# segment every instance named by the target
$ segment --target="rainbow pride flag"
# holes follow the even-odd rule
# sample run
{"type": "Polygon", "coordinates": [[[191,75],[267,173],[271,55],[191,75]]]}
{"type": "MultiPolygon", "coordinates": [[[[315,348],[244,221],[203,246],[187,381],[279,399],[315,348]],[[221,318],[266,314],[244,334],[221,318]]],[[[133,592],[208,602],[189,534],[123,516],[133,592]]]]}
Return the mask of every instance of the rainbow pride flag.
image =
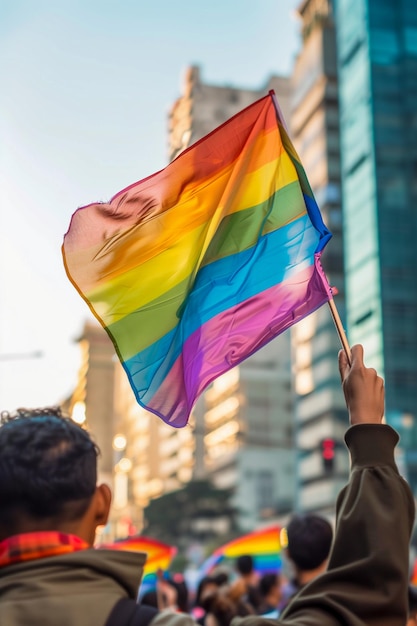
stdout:
{"type": "Polygon", "coordinates": [[[147,554],[147,558],[144,567],[142,582],[149,583],[154,581],[159,570],[166,571],[169,569],[172,560],[177,552],[177,548],[149,537],[135,535],[122,540],[119,540],[111,544],[104,544],[98,547],[137,552],[142,552],[147,554]]]}
{"type": "Polygon", "coordinates": [[[320,255],[331,235],[323,222],[303,168],[280,119],[274,93],[270,92],[183,152],[164,169],[116,194],[108,203],[91,204],[75,211],[64,239],[63,256],[67,275],[111,338],[139,404],[173,426],[180,427],[186,425],[196,399],[212,380],[238,364],[292,325],[328,301],[333,296],[320,264],[320,255]]]}
{"type": "Polygon", "coordinates": [[[412,569],[410,579],[410,583],[413,585],[417,585],[417,557],[414,561],[414,562],[412,565],[412,569]]]}
{"type": "Polygon", "coordinates": [[[250,533],[240,537],[218,548],[200,567],[202,575],[208,575],[219,565],[223,563],[231,563],[238,557],[244,555],[249,555],[253,557],[254,565],[255,570],[261,575],[267,573],[276,573],[282,568],[281,555],[280,533],[281,529],[278,525],[273,525],[250,533]]]}

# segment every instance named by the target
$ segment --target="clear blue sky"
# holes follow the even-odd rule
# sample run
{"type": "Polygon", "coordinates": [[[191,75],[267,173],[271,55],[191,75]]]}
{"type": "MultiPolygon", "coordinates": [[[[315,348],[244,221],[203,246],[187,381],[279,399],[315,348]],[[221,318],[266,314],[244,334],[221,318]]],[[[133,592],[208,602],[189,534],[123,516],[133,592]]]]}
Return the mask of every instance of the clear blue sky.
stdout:
{"type": "Polygon", "coordinates": [[[80,360],[79,348],[74,342],[90,312],[65,275],[60,249],[71,215],[78,206],[109,198],[122,188],[164,167],[167,162],[167,114],[174,100],[180,95],[186,66],[200,64],[204,82],[261,89],[271,74],[289,74],[299,44],[298,25],[293,12],[299,3],[294,0],[175,0],[2,0],[0,4],[0,71],[2,79],[0,94],[0,409],[55,404],[73,389],[80,360]],[[5,359],[7,355],[25,354],[35,350],[43,351],[43,359],[5,359]]]}

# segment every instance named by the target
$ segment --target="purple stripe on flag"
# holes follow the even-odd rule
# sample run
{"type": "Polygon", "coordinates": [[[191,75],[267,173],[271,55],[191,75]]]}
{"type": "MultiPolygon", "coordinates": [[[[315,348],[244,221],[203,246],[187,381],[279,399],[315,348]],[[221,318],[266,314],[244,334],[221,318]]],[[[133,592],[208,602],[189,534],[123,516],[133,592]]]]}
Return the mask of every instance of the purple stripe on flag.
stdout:
{"type": "Polygon", "coordinates": [[[248,356],[266,344],[279,334],[321,306],[333,296],[320,266],[320,253],[315,258],[316,264],[299,271],[284,282],[272,287],[212,318],[190,336],[184,344],[182,352],[152,398],[147,400],[147,408],[160,416],[165,415],[168,423],[177,428],[185,425],[184,417],[189,414],[198,396],[216,377],[235,366],[248,356]]]}

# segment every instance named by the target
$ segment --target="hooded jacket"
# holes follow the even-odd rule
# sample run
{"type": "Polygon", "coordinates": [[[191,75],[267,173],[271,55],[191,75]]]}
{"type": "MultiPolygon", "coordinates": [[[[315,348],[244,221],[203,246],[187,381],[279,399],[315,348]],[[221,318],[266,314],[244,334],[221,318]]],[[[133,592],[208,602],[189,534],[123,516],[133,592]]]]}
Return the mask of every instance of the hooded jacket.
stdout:
{"type": "MultiPolygon", "coordinates": [[[[125,551],[102,549],[88,549],[65,554],[22,562],[0,568],[0,626],[104,626],[113,607],[120,598],[136,598],[146,558],[145,554],[125,551]]],[[[169,611],[162,611],[151,621],[152,626],[191,626],[194,622],[190,617],[169,611]]]]}

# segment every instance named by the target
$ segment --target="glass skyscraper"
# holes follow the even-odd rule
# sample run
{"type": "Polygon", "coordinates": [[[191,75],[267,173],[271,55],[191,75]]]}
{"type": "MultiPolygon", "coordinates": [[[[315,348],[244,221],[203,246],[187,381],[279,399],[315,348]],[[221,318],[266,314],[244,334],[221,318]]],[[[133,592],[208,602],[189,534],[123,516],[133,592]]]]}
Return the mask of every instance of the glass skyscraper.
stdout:
{"type": "MultiPolygon", "coordinates": [[[[322,256],[323,267],[330,282],[339,292],[335,300],[339,312],[344,318],[344,276],[343,263],[340,152],[336,42],[333,13],[330,0],[303,0],[298,9],[303,43],[295,61],[291,79],[291,97],[290,134],[307,174],[325,222],[334,234],[322,256]]],[[[335,498],[348,477],[348,459],[343,439],[347,422],[346,407],[340,384],[337,359],[340,342],[328,307],[324,306],[291,329],[295,401],[296,445],[298,454],[296,507],[300,510],[318,510],[326,514],[333,514],[335,498]],[[334,460],[331,469],[325,467],[321,445],[326,438],[334,442],[334,460]]]]}
{"type": "Polygon", "coordinates": [[[346,282],[347,325],[350,343],[364,343],[367,365],[375,367],[384,376],[386,384],[386,420],[400,431],[407,478],[416,493],[417,486],[417,150],[417,0],[335,0],[337,34],[343,194],[343,222],[346,282]]]}

